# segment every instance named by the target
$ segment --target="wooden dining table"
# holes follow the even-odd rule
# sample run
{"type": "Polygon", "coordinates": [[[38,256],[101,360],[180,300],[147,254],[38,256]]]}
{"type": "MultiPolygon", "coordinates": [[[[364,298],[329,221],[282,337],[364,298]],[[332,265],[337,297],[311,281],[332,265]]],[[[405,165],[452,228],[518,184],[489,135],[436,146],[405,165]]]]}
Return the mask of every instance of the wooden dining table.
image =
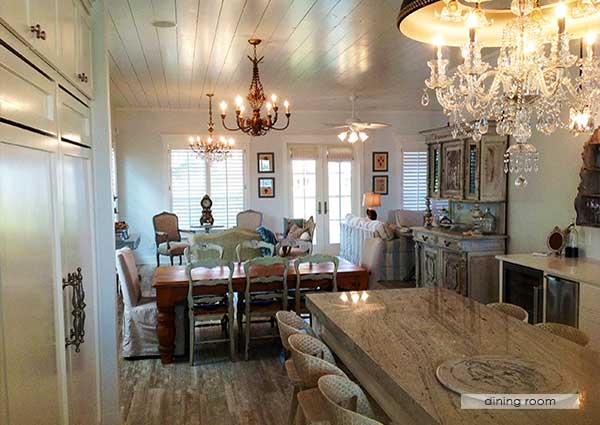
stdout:
{"type": "MultiPolygon", "coordinates": [[[[163,364],[171,363],[173,359],[175,335],[175,305],[186,299],[188,290],[188,279],[185,272],[185,266],[161,266],[156,268],[153,277],[151,286],[156,290],[156,296],[158,312],[158,320],[157,331],[161,360],[163,364]]],[[[368,289],[369,272],[364,268],[353,264],[340,258],[337,274],[337,285],[339,290],[344,291],[353,290],[358,291],[368,289]]],[[[235,262],[232,282],[234,293],[244,293],[246,285],[246,276],[241,262],[235,262]]],[[[226,278],[227,269],[216,268],[214,269],[199,269],[194,271],[194,278],[208,280],[226,278]]],[[[300,266],[300,274],[306,274],[332,273],[334,267],[330,262],[322,264],[304,264],[300,266]]],[[[295,288],[296,282],[296,273],[291,259],[289,265],[287,283],[289,288],[295,288]]],[[[197,295],[210,294],[214,287],[207,286],[195,288],[197,295]]],[[[302,281],[302,287],[313,287],[314,283],[307,279],[302,281]]],[[[263,286],[262,290],[276,289],[263,286]]],[[[276,282],[270,285],[282,285],[276,282]]]]}
{"type": "MultiPolygon", "coordinates": [[[[353,299],[342,294],[308,294],[307,305],[313,316],[313,326],[317,332],[385,412],[394,424],[510,425],[529,424],[557,425],[562,424],[599,424],[600,418],[600,353],[581,346],[446,289],[419,288],[366,291],[353,299]],[[569,383],[569,389],[561,393],[578,393],[579,408],[572,410],[470,410],[461,408],[461,396],[441,384],[436,374],[437,367],[448,360],[469,358],[483,355],[491,355],[515,359],[527,359],[543,366],[540,371],[555,370],[569,383]]],[[[493,386],[494,378],[492,373],[488,378],[493,386]]],[[[499,387],[496,393],[504,393],[499,387]]]]}

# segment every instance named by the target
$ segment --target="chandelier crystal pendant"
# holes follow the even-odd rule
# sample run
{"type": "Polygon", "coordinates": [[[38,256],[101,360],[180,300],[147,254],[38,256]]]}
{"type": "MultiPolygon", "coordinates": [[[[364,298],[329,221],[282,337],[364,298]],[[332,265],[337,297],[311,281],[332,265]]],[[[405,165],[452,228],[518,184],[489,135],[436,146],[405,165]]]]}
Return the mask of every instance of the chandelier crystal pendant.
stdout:
{"type": "Polygon", "coordinates": [[[252,115],[248,117],[244,117],[245,107],[241,96],[236,96],[236,127],[232,128],[228,127],[225,122],[227,107],[227,102],[221,102],[221,117],[224,128],[230,131],[240,131],[254,137],[265,135],[268,131],[273,130],[281,131],[288,128],[291,114],[289,108],[289,102],[284,100],[285,116],[287,121],[285,125],[281,127],[274,126],[278,121],[279,115],[278,113],[279,109],[277,96],[273,94],[270,102],[265,103],[266,98],[259,74],[259,65],[265,57],[257,58],[256,48],[262,40],[253,38],[248,41],[253,47],[253,57],[248,56],[253,65],[253,74],[247,99],[252,110],[252,115]],[[264,104],[266,107],[266,117],[261,116],[261,110],[264,104]]]}
{"type": "Polygon", "coordinates": [[[398,17],[398,29],[408,37],[435,45],[434,56],[427,64],[431,70],[421,102],[425,106],[430,103],[428,89],[433,91],[453,127],[453,136],[468,134],[477,142],[488,130],[488,121],[495,120],[498,134],[512,136],[516,142],[505,153],[505,172],[516,173],[515,185],[524,187],[527,183],[526,174],[539,171],[539,155],[535,147],[529,142],[534,128],[545,134],[550,134],[560,128],[566,128],[575,134],[590,132],[598,125],[593,118],[600,113],[600,58],[594,53],[596,33],[600,27],[600,3],[596,0],[569,0],[539,7],[537,0],[513,0],[510,9],[483,9],[480,1],[465,0],[466,4],[450,0],[405,0],[398,17]],[[463,60],[451,75],[447,70],[450,63],[444,56],[445,46],[459,47],[463,60]],[[496,67],[482,59],[481,50],[485,47],[496,47],[497,55],[496,67]],[[570,43],[574,40],[580,41],[578,55],[570,53],[570,43]]]}
{"type": "Polygon", "coordinates": [[[189,137],[189,147],[200,157],[208,161],[221,161],[230,157],[231,155],[231,150],[235,144],[235,142],[233,138],[226,139],[225,137],[221,136],[217,138],[214,134],[214,124],[212,114],[212,100],[213,94],[211,93],[206,95],[209,99],[209,112],[208,133],[208,137],[204,139],[199,136],[193,136],[189,137]]]}

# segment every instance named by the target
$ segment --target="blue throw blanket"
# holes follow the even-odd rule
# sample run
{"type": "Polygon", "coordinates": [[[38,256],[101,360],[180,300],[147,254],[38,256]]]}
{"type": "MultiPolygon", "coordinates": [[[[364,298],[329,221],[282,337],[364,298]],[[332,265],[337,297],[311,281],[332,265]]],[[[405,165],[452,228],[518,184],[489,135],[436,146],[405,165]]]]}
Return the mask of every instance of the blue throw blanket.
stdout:
{"type": "MultiPolygon", "coordinates": [[[[260,236],[262,240],[275,246],[277,243],[277,241],[274,233],[265,227],[261,226],[256,229],[256,231],[260,236]]],[[[268,251],[264,248],[261,249],[261,254],[264,256],[268,254],[268,251]]],[[[276,255],[275,251],[273,254],[276,255]]]]}

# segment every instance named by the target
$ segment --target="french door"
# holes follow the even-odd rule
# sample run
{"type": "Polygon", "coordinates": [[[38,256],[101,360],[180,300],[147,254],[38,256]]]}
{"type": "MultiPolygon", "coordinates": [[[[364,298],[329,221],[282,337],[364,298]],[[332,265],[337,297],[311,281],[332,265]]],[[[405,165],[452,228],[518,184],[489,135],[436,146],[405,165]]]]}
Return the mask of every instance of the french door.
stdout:
{"type": "Polygon", "coordinates": [[[338,254],[340,239],[340,224],[348,213],[356,212],[359,208],[356,204],[358,182],[357,169],[353,156],[352,148],[344,146],[312,145],[290,145],[291,195],[291,216],[295,218],[305,218],[314,217],[316,224],[316,230],[313,236],[314,252],[319,253],[338,254]]]}

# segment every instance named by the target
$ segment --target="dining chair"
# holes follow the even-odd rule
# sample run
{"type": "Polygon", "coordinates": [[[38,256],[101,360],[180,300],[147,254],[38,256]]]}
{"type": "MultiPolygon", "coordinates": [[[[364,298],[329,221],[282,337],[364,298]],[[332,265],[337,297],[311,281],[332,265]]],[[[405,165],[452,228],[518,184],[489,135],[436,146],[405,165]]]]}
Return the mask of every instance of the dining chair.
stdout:
{"type": "Polygon", "coordinates": [[[383,425],[379,418],[369,400],[359,385],[344,377],[332,375],[327,375],[318,379],[318,389],[331,413],[330,420],[330,425],[383,425]]]}
{"type": "Polygon", "coordinates": [[[571,341],[583,347],[587,346],[590,340],[587,334],[580,330],[574,327],[567,325],[559,323],[549,322],[545,322],[534,325],[539,328],[566,339],[571,341]]]}
{"type": "Polygon", "coordinates": [[[159,345],[156,330],[158,323],[158,311],[155,298],[143,298],[140,284],[141,278],[136,267],[134,253],[128,246],[116,251],[116,264],[124,307],[122,327],[122,353],[124,358],[159,355],[159,345]]]}
{"type": "Polygon", "coordinates": [[[205,259],[216,258],[223,259],[224,248],[220,245],[212,243],[201,243],[197,244],[194,244],[188,247],[184,252],[184,256],[189,264],[194,261],[199,261],[205,259]]]}
{"type": "Polygon", "coordinates": [[[526,310],[519,306],[511,303],[496,302],[487,304],[487,306],[495,309],[505,314],[513,317],[519,320],[527,323],[529,318],[528,313],[526,310]]]}
{"type": "Polygon", "coordinates": [[[296,276],[296,284],[293,293],[295,302],[294,307],[295,312],[300,315],[309,313],[305,305],[305,294],[324,291],[337,292],[337,272],[339,265],[339,259],[334,256],[317,254],[298,258],[294,261],[294,265],[296,276]],[[308,264],[308,272],[301,273],[300,269],[304,264],[308,264]],[[331,264],[333,270],[329,269],[325,271],[323,265],[331,264]]]}
{"type": "Polygon", "coordinates": [[[237,260],[240,262],[253,258],[261,256],[273,256],[274,251],[276,247],[274,245],[264,241],[254,240],[245,240],[240,243],[236,246],[236,250],[237,260]]]}
{"type": "MultiPolygon", "coordinates": [[[[259,257],[247,261],[243,263],[244,272],[246,277],[246,285],[244,296],[238,301],[238,329],[242,329],[245,320],[245,359],[248,360],[251,335],[251,326],[253,317],[267,317],[271,322],[278,310],[287,310],[288,302],[287,277],[289,262],[283,257],[259,257]]],[[[255,337],[252,339],[265,338],[272,338],[273,335],[259,337],[255,337]]]]}
{"type": "Polygon", "coordinates": [[[235,348],[234,325],[234,297],[232,279],[234,267],[233,263],[219,258],[195,261],[186,266],[186,274],[189,282],[187,299],[188,299],[190,336],[190,364],[194,365],[195,349],[195,335],[196,323],[209,323],[219,320],[225,333],[226,338],[200,342],[204,343],[229,342],[231,359],[234,360],[235,348]],[[218,279],[203,279],[194,277],[194,271],[201,269],[206,270],[215,268],[228,269],[227,277],[218,279]],[[203,288],[210,287],[210,295],[201,294],[203,288]]]}
{"type": "MultiPolygon", "coordinates": [[[[295,387],[292,396],[288,421],[290,425],[294,423],[299,411],[300,394],[304,391],[317,388],[319,377],[327,375],[335,375],[342,376],[347,378],[347,376],[336,364],[333,355],[328,347],[320,340],[312,336],[305,334],[295,334],[290,336],[288,340],[292,354],[292,358],[296,371],[301,383],[299,386],[295,387]]],[[[313,398],[314,390],[312,393],[304,394],[304,399],[313,398]]],[[[301,412],[303,416],[309,412],[301,412]]]]}
{"type": "Polygon", "coordinates": [[[178,224],[178,216],[175,214],[164,211],[152,217],[155,234],[156,252],[157,267],[160,266],[160,255],[169,256],[170,258],[171,265],[173,265],[173,257],[179,257],[179,264],[182,264],[182,258],[185,248],[190,245],[186,242],[182,242],[181,233],[178,224]]]}
{"type": "Polygon", "coordinates": [[[250,209],[243,211],[239,212],[236,217],[237,227],[250,230],[255,230],[262,225],[263,213],[250,209]]]}

